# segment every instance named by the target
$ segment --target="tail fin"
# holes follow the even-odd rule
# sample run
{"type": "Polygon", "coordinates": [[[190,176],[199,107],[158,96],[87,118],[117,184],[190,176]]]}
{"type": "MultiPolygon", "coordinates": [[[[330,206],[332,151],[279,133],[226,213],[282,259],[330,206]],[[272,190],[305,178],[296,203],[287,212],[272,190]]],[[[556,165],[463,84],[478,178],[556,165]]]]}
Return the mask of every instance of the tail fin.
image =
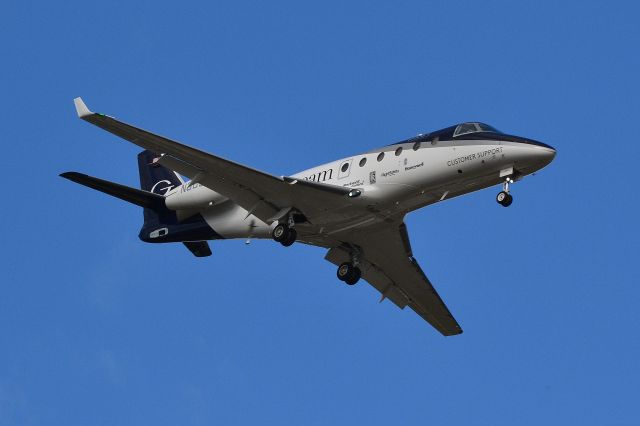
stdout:
{"type": "Polygon", "coordinates": [[[178,220],[176,211],[169,210],[166,206],[164,196],[171,190],[183,184],[182,179],[174,172],[153,162],[157,155],[149,151],[144,151],[138,155],[138,162],[141,186],[141,190],[129,187],[76,172],[67,172],[60,174],[61,177],[142,207],[144,211],[144,223],[138,237],[143,241],[152,243],[181,242],[197,257],[209,256],[211,251],[206,240],[222,238],[206,223],[201,214],[196,214],[183,220],[178,220]]]}
{"type": "Polygon", "coordinates": [[[174,188],[179,186],[183,183],[181,178],[176,173],[157,163],[154,161],[160,156],[150,151],[146,150],[138,154],[138,163],[141,189],[150,192],[164,196],[174,188]]]}
{"type": "MultiPolygon", "coordinates": [[[[179,221],[175,211],[171,211],[163,205],[161,209],[144,207],[144,223],[139,235],[140,239],[146,242],[165,242],[196,241],[221,238],[206,223],[200,214],[179,221]]],[[[146,150],[137,155],[141,189],[156,194],[164,196],[175,188],[183,184],[182,179],[173,171],[153,161],[159,156],[151,151],[146,150]]]]}
{"type": "MultiPolygon", "coordinates": [[[[181,185],[182,181],[176,173],[154,162],[158,155],[150,151],[146,150],[138,154],[138,165],[141,189],[162,196],[164,196],[173,189],[181,185]]],[[[143,228],[156,228],[162,224],[173,224],[177,223],[176,214],[165,209],[160,210],[158,209],[144,208],[144,223],[143,228]]]]}

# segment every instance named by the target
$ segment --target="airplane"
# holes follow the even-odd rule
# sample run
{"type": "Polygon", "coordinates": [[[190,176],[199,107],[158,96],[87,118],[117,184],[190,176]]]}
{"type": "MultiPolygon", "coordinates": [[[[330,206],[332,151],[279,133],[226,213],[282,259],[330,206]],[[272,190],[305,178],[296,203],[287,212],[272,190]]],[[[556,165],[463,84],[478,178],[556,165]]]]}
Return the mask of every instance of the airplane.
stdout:
{"type": "Polygon", "coordinates": [[[113,117],[90,111],[80,97],[74,100],[78,117],[144,149],[138,156],[141,190],[75,172],[64,172],[61,177],[142,207],[144,219],[138,238],[147,243],[183,243],[197,258],[212,255],[207,240],[230,239],[272,239],[286,247],[298,242],[327,249],[325,259],[337,266],[337,278],[350,286],[362,278],[381,293],[381,301],[388,299],[402,310],[408,306],[444,336],[461,334],[462,329],[414,258],[404,218],[408,213],[426,206],[496,185],[503,184],[495,200],[505,208],[512,204],[511,184],[551,163],[557,151],[547,144],[523,137],[506,134],[484,123],[466,122],[318,166],[290,176],[272,175],[208,153],[122,122],[113,117]]]}

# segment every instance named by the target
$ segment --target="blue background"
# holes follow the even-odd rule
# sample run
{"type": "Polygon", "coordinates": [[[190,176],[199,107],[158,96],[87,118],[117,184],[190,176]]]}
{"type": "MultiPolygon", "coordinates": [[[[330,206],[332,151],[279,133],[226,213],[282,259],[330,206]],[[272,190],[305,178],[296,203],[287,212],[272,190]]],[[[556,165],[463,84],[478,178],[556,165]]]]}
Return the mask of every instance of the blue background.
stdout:
{"type": "Polygon", "coordinates": [[[3,4],[0,31],[0,117],[4,174],[0,303],[0,424],[354,424],[637,424],[640,370],[637,190],[640,36],[635,2],[314,2],[81,2],[11,2],[3,4]],[[364,282],[352,288],[338,282],[321,249],[299,245],[286,249],[270,241],[215,241],[211,258],[196,259],[182,245],[145,245],[136,238],[142,219],[140,209],[56,177],[60,172],[74,170],[137,187],[136,147],[77,119],[71,99],[82,95],[89,107],[217,154],[280,176],[466,120],[482,120],[504,131],[540,140],[558,148],[557,158],[547,169],[514,185],[515,204],[506,210],[495,203],[496,187],[426,208],[407,216],[415,256],[465,330],[463,335],[444,339],[410,310],[400,311],[364,282]]]}

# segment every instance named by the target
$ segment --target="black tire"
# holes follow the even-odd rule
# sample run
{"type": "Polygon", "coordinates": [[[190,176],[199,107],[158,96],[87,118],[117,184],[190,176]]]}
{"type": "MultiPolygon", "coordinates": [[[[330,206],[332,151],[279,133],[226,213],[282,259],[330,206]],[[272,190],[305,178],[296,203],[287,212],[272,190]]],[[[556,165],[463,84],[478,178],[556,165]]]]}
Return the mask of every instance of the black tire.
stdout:
{"type": "Polygon", "coordinates": [[[358,267],[354,267],[352,271],[352,275],[344,282],[349,285],[354,285],[360,280],[361,276],[361,271],[358,267]]]}
{"type": "Polygon", "coordinates": [[[296,241],[297,237],[297,232],[295,229],[289,228],[288,233],[288,238],[281,242],[282,246],[288,247],[290,246],[296,241]]]}
{"type": "Polygon", "coordinates": [[[279,224],[273,229],[272,233],[272,237],[276,242],[280,242],[281,243],[289,238],[290,230],[290,229],[287,225],[283,224],[279,224]]]}
{"type": "Polygon", "coordinates": [[[339,280],[344,281],[346,282],[348,278],[350,278],[353,273],[354,268],[352,264],[348,262],[344,262],[338,267],[337,272],[337,276],[339,280]]]}
{"type": "Polygon", "coordinates": [[[507,192],[503,191],[502,191],[498,193],[496,197],[496,200],[499,204],[504,205],[505,200],[509,197],[509,194],[507,192]]]}
{"type": "Polygon", "coordinates": [[[508,193],[504,191],[500,191],[496,197],[496,201],[500,204],[505,207],[507,207],[511,205],[513,201],[513,197],[508,193]]]}

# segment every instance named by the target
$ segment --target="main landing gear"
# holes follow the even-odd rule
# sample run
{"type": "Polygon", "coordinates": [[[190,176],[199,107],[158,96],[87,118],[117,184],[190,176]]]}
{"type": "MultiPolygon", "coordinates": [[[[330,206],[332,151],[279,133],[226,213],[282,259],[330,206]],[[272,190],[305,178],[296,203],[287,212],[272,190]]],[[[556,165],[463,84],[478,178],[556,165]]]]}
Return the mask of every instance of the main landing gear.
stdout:
{"type": "Polygon", "coordinates": [[[357,283],[361,277],[362,273],[360,267],[359,269],[360,263],[359,259],[361,255],[360,249],[357,247],[353,247],[350,254],[351,260],[350,262],[344,262],[338,267],[337,274],[338,279],[344,282],[349,285],[353,285],[357,283]]]}
{"type": "Polygon", "coordinates": [[[499,192],[496,197],[496,201],[504,207],[507,207],[511,205],[513,201],[513,197],[509,192],[509,184],[515,181],[508,176],[503,184],[503,191],[499,192]]]}
{"type": "Polygon", "coordinates": [[[284,223],[280,223],[272,230],[272,237],[275,241],[280,243],[286,247],[290,246],[296,241],[297,237],[297,231],[292,227],[284,223]]]}
{"type": "Polygon", "coordinates": [[[357,283],[361,277],[361,270],[356,266],[352,263],[348,262],[343,262],[339,267],[337,271],[337,278],[349,285],[353,285],[357,283]]]}
{"type": "Polygon", "coordinates": [[[291,212],[288,216],[287,221],[278,223],[274,228],[272,232],[272,237],[275,241],[280,243],[286,247],[290,246],[296,241],[297,237],[297,232],[294,228],[295,222],[293,215],[291,212]]]}

